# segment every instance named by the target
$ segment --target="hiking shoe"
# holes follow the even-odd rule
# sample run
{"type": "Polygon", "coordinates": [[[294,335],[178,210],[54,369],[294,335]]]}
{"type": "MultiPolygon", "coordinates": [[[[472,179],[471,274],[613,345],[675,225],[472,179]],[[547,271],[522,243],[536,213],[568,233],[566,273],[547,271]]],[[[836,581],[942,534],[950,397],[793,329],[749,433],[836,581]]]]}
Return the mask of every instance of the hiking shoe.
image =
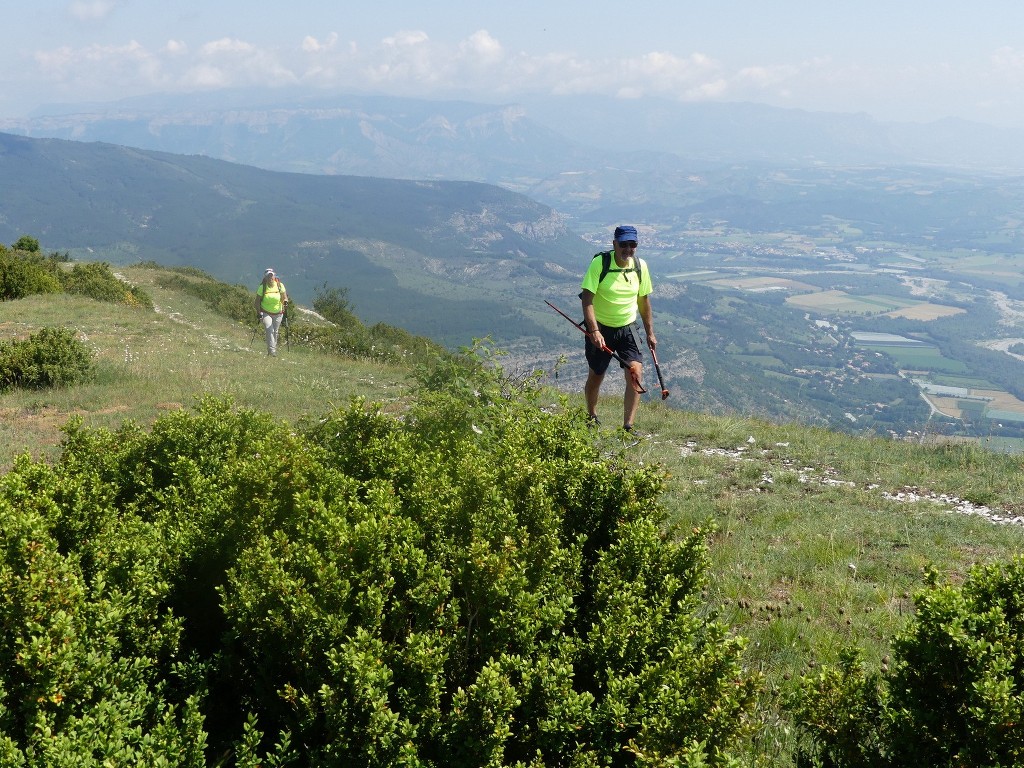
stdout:
{"type": "Polygon", "coordinates": [[[622,430],[625,437],[631,438],[636,440],[640,440],[650,436],[648,433],[645,433],[638,430],[632,425],[623,425],[622,430]]]}

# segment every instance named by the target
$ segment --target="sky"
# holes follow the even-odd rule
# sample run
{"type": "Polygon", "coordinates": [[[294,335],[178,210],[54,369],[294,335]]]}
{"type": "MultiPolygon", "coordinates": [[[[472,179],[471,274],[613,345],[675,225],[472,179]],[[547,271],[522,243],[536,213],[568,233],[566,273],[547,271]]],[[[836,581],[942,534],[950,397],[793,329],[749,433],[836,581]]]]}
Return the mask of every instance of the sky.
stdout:
{"type": "Polygon", "coordinates": [[[416,0],[361,2],[325,0],[2,0],[0,15],[5,31],[0,66],[0,118],[21,118],[51,104],[86,104],[157,93],[206,93],[228,88],[255,88],[284,93],[298,88],[336,94],[359,91],[425,98],[460,98],[490,103],[512,103],[532,95],[593,94],[608,96],[611,115],[619,103],[647,96],[684,101],[752,102],[813,111],[865,113],[881,121],[926,122],[953,117],[1004,126],[1024,127],[1024,3],[1019,0],[745,0],[633,0],[628,3],[599,0],[416,0]]]}

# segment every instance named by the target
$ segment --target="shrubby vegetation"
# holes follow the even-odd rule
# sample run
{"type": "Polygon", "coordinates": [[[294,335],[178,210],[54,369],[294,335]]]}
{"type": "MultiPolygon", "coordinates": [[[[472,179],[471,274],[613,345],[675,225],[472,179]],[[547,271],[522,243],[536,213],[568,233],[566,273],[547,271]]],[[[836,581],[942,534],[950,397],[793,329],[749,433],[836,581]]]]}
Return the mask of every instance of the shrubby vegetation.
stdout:
{"type": "MultiPolygon", "coordinates": [[[[325,285],[316,291],[312,308],[328,323],[315,322],[290,308],[281,334],[284,341],[327,354],[392,363],[399,362],[412,366],[425,363],[449,354],[441,345],[397,327],[382,323],[367,327],[356,316],[347,298],[347,289],[325,285]]],[[[158,285],[184,292],[201,299],[211,310],[236,321],[250,325],[254,323],[253,291],[239,285],[228,285],[195,267],[167,268],[154,263],[143,263],[139,265],[172,272],[158,278],[158,285]]]]}
{"type": "Polygon", "coordinates": [[[100,301],[124,304],[130,306],[152,308],[152,299],[141,289],[128,285],[113,274],[107,263],[75,263],[69,271],[60,272],[61,285],[65,293],[85,296],[100,301]]]}
{"type": "Polygon", "coordinates": [[[76,263],[69,269],[65,267],[70,257],[56,253],[45,256],[40,253],[38,241],[27,236],[21,238],[10,250],[0,244],[0,300],[13,300],[31,295],[63,292],[85,296],[100,301],[125,304],[131,306],[152,307],[152,300],[143,290],[128,285],[116,277],[106,263],[76,263]]]}
{"type": "MultiPolygon", "coordinates": [[[[769,692],[743,666],[743,643],[703,603],[708,564],[703,531],[670,529],[660,504],[660,471],[598,454],[592,436],[566,408],[543,409],[531,382],[506,378],[483,346],[473,358],[423,352],[418,395],[399,419],[361,401],[295,426],[215,398],[160,419],[149,428],[127,423],[115,432],[68,424],[60,457],[51,465],[22,456],[0,481],[0,729],[0,766],[182,765],[653,766],[765,765],[746,739],[769,692]]],[[[869,670],[858,647],[847,648],[840,663],[783,686],[802,742],[795,764],[807,768],[1019,765],[1024,759],[1021,713],[1024,559],[976,569],[961,586],[940,585],[936,573],[916,600],[917,614],[879,671],[869,670]]],[[[13,360],[32,361],[36,377],[66,378],[89,360],[70,332],[45,329],[32,344],[48,350],[49,363],[0,345],[0,372],[13,360]]],[[[324,287],[317,311],[349,326],[345,291],[324,287]]]]}
{"type": "Polygon", "coordinates": [[[159,419],[149,432],[129,423],[113,433],[69,423],[61,457],[51,466],[22,457],[0,484],[0,580],[6,597],[0,621],[8,641],[0,650],[0,754],[4,765],[251,765],[382,766],[725,765],[753,702],[757,680],[741,672],[741,642],[700,605],[707,564],[702,531],[665,532],[658,471],[600,458],[577,413],[542,411],[530,385],[511,385],[484,359],[461,366],[448,359],[421,373],[422,391],[402,420],[359,402],[298,428],[215,399],[159,419]]]}
{"type": "Polygon", "coordinates": [[[937,573],[930,571],[928,587],[915,596],[917,614],[911,627],[894,641],[894,660],[879,672],[868,673],[856,648],[847,649],[841,664],[806,679],[790,703],[800,727],[812,740],[805,752],[806,765],[827,768],[927,768],[965,766],[992,768],[1024,764],[1024,612],[1024,558],[1018,557],[1007,563],[976,566],[962,585],[940,584],[937,573]]]}
{"type": "Polygon", "coordinates": [[[16,387],[38,388],[73,384],[83,380],[91,370],[92,362],[89,350],[76,337],[74,331],[64,328],[45,328],[26,339],[0,343],[0,391],[16,387]]]}
{"type": "MultiPolygon", "coordinates": [[[[401,362],[411,366],[421,365],[450,355],[441,345],[397,327],[382,323],[367,327],[362,324],[353,311],[345,288],[331,287],[325,283],[316,293],[313,304],[314,310],[328,321],[329,325],[319,325],[306,322],[296,322],[287,331],[295,342],[324,353],[363,359],[372,359],[384,362],[401,362]]],[[[288,322],[293,322],[295,318],[292,314],[288,322]]]]}
{"type": "Polygon", "coordinates": [[[13,300],[36,294],[58,293],[62,291],[62,286],[59,278],[60,270],[59,262],[53,257],[45,257],[33,252],[11,251],[0,245],[0,300],[13,300]]]}
{"type": "Polygon", "coordinates": [[[236,321],[245,323],[253,321],[253,293],[240,285],[230,285],[214,279],[211,275],[195,267],[167,267],[151,262],[145,262],[138,265],[162,271],[155,282],[162,287],[178,290],[201,299],[211,310],[236,321]]]}

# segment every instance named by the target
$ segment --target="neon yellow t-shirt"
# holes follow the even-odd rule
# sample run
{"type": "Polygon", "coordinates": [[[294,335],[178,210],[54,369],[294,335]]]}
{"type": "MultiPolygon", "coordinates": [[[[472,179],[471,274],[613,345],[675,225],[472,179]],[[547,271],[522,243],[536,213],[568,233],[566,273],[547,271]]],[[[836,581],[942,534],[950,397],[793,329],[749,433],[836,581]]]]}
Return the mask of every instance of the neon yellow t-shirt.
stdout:
{"type": "Polygon", "coordinates": [[[620,272],[612,254],[611,268],[603,280],[598,284],[602,268],[602,259],[599,255],[593,258],[581,284],[581,289],[589,291],[594,294],[593,306],[596,320],[603,325],[616,328],[631,324],[636,320],[638,309],[638,298],[653,293],[649,270],[645,261],[636,257],[630,257],[625,271],[620,272]],[[632,270],[634,258],[638,261],[642,275],[639,281],[636,272],[632,270]]]}
{"type": "Polygon", "coordinates": [[[276,279],[270,287],[265,287],[262,282],[257,290],[257,295],[261,297],[261,307],[263,311],[272,314],[280,314],[283,310],[283,298],[286,294],[286,290],[284,284],[276,279]]]}

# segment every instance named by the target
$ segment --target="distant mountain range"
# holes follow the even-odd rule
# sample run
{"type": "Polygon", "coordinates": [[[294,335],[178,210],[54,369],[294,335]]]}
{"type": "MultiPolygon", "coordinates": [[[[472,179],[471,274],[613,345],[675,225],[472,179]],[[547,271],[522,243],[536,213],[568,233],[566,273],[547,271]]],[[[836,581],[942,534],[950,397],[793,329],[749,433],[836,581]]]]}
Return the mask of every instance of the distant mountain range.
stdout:
{"type": "Polygon", "coordinates": [[[537,99],[503,105],[362,95],[286,97],[276,92],[237,92],[194,96],[151,96],[89,107],[54,107],[29,119],[0,119],[0,131],[27,136],[97,141],[188,155],[198,154],[271,170],[319,174],[344,174],[407,179],[481,181],[520,191],[582,221],[605,218],[603,211],[638,201],[672,205],[693,174],[732,163],[807,166],[923,165],[1005,173],[1024,173],[1024,137],[1019,132],[960,120],[948,120],[928,124],[882,123],[862,114],[819,113],[740,103],[682,103],[651,99],[613,100],[582,96],[537,99]]]}
{"type": "Polygon", "coordinates": [[[143,260],[200,267],[220,280],[254,286],[267,265],[279,269],[295,298],[309,304],[317,286],[345,287],[359,316],[367,322],[387,321],[448,344],[468,344],[473,337],[493,333],[495,338],[546,333],[509,301],[496,301],[501,284],[540,285],[575,274],[592,248],[569,230],[555,211],[518,193],[478,182],[420,181],[273,172],[199,156],[185,156],[105,144],[0,135],[0,242],[11,243],[26,234],[38,238],[45,250],[69,251],[76,257],[119,264],[143,260]]]}

